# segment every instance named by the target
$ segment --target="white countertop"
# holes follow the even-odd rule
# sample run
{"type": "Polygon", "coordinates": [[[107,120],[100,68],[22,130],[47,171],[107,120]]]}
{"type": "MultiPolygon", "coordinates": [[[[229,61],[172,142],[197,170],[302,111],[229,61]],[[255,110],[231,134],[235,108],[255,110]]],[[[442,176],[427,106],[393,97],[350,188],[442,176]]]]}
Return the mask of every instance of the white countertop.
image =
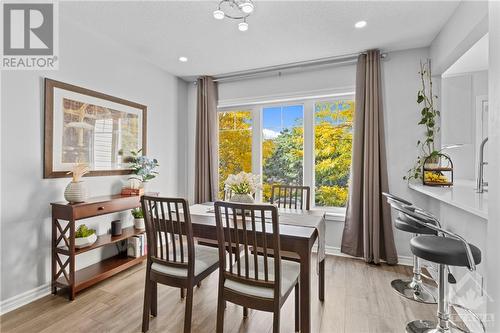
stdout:
{"type": "Polygon", "coordinates": [[[488,219],[488,196],[487,192],[481,193],[476,193],[474,181],[464,180],[455,180],[453,187],[441,187],[425,186],[420,183],[409,183],[409,187],[414,190],[450,205],[461,209],[485,219],[488,219]]]}

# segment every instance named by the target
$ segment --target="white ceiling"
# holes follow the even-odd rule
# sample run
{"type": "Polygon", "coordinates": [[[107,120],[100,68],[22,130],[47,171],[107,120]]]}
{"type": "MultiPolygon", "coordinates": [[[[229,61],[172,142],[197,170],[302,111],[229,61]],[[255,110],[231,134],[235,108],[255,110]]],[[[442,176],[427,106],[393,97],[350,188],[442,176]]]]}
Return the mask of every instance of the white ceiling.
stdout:
{"type": "Polygon", "coordinates": [[[474,72],[479,71],[488,70],[488,64],[489,44],[488,33],[477,42],[465,53],[451,66],[443,73],[443,77],[466,73],[474,72]]]}
{"type": "Polygon", "coordinates": [[[236,22],[229,20],[218,21],[213,18],[212,13],[219,1],[188,1],[102,2],[85,1],[60,3],[60,16],[80,24],[88,29],[107,36],[129,48],[135,53],[175,75],[185,77],[207,74],[211,75],[353,53],[372,48],[380,48],[385,51],[397,50],[428,46],[459,4],[455,1],[278,1],[255,0],[256,11],[247,19],[250,27],[246,33],[238,31],[236,22]],[[354,29],[354,22],[365,19],[369,24],[363,29],[354,29]],[[184,64],[178,61],[179,56],[186,56],[190,60],[184,64]]]}

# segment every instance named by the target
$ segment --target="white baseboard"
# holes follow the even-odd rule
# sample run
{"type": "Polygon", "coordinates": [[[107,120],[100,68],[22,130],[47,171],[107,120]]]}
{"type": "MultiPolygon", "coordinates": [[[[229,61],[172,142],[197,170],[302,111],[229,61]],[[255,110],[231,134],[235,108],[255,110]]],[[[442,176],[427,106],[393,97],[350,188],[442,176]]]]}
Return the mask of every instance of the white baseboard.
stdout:
{"type": "MultiPolygon", "coordinates": [[[[339,247],[326,246],[325,249],[326,254],[329,255],[338,256],[356,259],[363,259],[361,258],[355,257],[342,253],[339,247]]],[[[398,264],[408,266],[412,266],[413,264],[413,257],[403,256],[398,256],[398,264]]]]}
{"type": "Polygon", "coordinates": [[[10,298],[0,302],[0,315],[2,315],[34,301],[40,298],[50,294],[51,290],[50,289],[50,283],[48,283],[10,298]]]}

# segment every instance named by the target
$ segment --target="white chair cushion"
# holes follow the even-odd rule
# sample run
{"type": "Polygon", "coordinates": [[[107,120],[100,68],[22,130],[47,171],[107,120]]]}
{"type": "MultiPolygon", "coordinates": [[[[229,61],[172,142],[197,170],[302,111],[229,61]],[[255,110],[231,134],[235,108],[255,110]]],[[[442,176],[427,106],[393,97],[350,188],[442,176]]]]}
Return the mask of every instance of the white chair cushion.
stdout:
{"type": "MultiPolygon", "coordinates": [[[[194,247],[195,252],[194,275],[196,276],[202,273],[214,264],[218,262],[219,256],[218,249],[211,247],[195,244],[194,247]]],[[[152,263],[151,269],[156,272],[167,275],[179,277],[187,277],[187,269],[169,266],[157,263],[152,263]]],[[[179,263],[180,261],[180,255],[179,250],[176,250],[176,255],[179,263]]],[[[184,251],[184,258],[187,263],[187,248],[184,251]]]]}
{"type": "MultiPolygon", "coordinates": [[[[274,290],[270,288],[255,286],[232,280],[226,278],[224,285],[227,288],[236,292],[262,298],[274,298],[274,290]]],[[[295,286],[295,282],[298,278],[300,273],[300,265],[299,263],[281,259],[281,292],[282,296],[295,286]]],[[[264,256],[258,256],[258,278],[264,280],[264,256]]],[[[268,258],[268,277],[270,281],[274,281],[274,262],[273,258],[268,258]]],[[[255,277],[255,273],[253,257],[249,257],[249,277],[253,278],[255,277]]],[[[242,257],[241,268],[241,275],[245,277],[245,267],[244,260],[242,257]]],[[[233,266],[233,272],[237,272],[237,262],[233,266]]]]}

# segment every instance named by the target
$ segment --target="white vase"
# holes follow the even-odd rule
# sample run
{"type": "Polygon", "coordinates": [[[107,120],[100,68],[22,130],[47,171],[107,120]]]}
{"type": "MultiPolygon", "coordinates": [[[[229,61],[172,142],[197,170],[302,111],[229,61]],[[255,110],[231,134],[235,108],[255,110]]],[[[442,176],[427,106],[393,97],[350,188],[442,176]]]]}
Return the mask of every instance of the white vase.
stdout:
{"type": "Polygon", "coordinates": [[[81,181],[75,182],[71,181],[66,187],[65,191],[64,192],[64,197],[68,202],[73,203],[85,202],[88,198],[88,192],[87,187],[85,182],[81,181]]]}
{"type": "Polygon", "coordinates": [[[240,194],[234,193],[229,200],[230,202],[241,203],[246,203],[250,204],[255,202],[255,201],[251,194],[240,194]]]}
{"type": "Polygon", "coordinates": [[[143,230],[145,229],[145,225],[144,218],[134,218],[134,227],[139,230],[143,230]]]}

